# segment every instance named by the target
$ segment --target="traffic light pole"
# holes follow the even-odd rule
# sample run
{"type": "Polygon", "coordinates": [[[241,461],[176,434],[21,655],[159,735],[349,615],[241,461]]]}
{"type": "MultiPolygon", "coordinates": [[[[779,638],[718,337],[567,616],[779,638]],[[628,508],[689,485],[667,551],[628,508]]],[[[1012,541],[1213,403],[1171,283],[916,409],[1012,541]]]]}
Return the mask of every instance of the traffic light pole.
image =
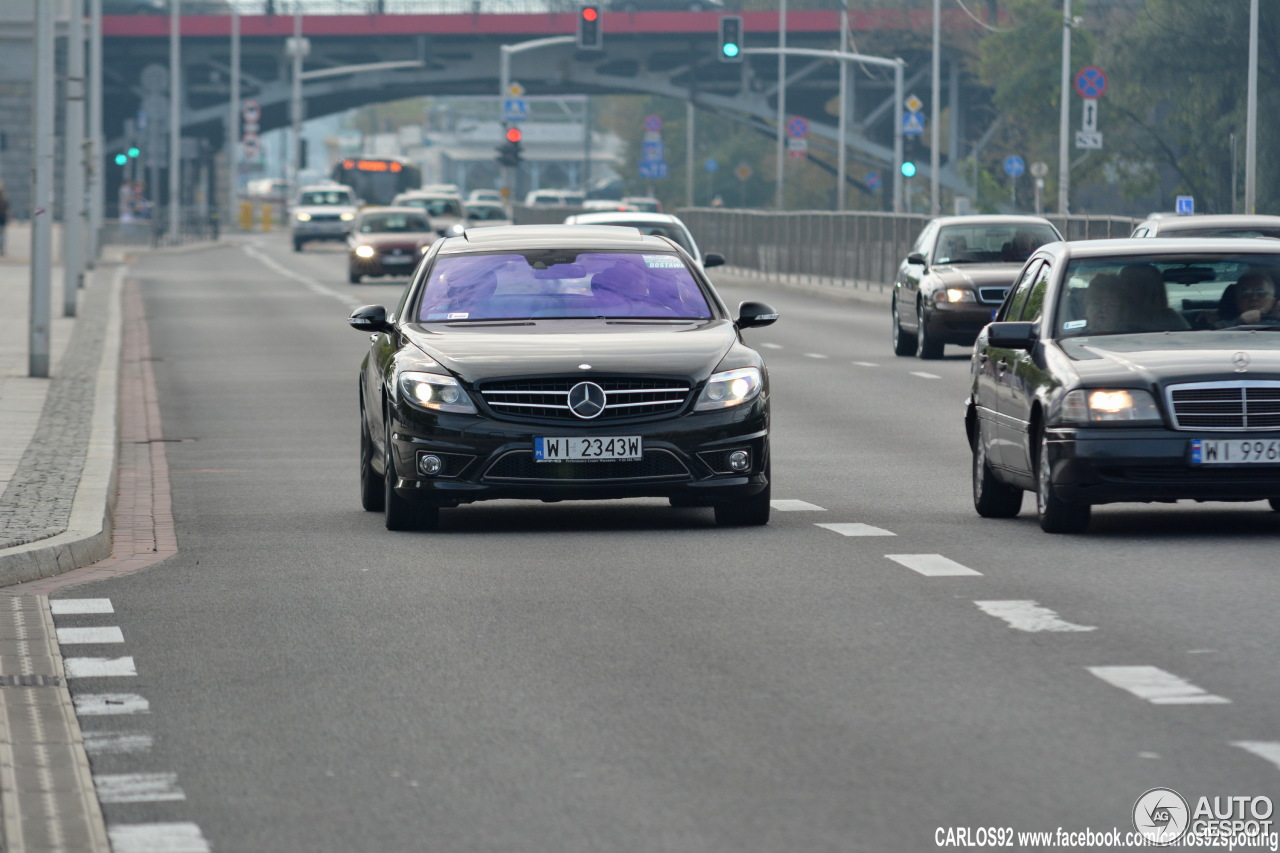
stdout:
{"type": "MultiPolygon", "coordinates": [[[[575,44],[577,40],[575,35],[541,38],[513,44],[500,44],[500,79],[498,99],[501,121],[504,131],[509,127],[505,116],[505,103],[511,83],[511,56],[515,54],[557,45],[575,44]]],[[[504,181],[509,191],[508,201],[511,201],[516,191],[515,180],[515,167],[508,167],[504,172],[504,181]]]]}
{"type": "MultiPolygon", "coordinates": [[[[743,54],[776,54],[784,52],[788,55],[806,56],[836,60],[844,63],[855,62],[894,68],[895,97],[894,112],[894,140],[893,205],[895,214],[903,211],[903,184],[901,170],[903,159],[903,136],[902,131],[905,94],[904,71],[904,60],[897,58],[891,59],[841,51],[800,48],[743,48],[743,54]]],[[[842,134],[837,147],[843,160],[847,146],[847,141],[842,134]]],[[[845,100],[841,99],[840,107],[841,117],[841,126],[847,128],[843,115],[846,105],[845,100]]]]}

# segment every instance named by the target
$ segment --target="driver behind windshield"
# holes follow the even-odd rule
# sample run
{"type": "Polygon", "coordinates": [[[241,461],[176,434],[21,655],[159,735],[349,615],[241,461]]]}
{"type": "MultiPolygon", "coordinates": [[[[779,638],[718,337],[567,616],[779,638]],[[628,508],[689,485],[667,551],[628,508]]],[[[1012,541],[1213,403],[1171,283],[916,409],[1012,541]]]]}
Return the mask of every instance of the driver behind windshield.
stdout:
{"type": "Polygon", "coordinates": [[[1245,273],[1231,286],[1224,293],[1219,309],[1219,328],[1243,325],[1270,324],[1280,324],[1280,310],[1277,306],[1275,282],[1269,275],[1261,271],[1253,270],[1245,273]]]}

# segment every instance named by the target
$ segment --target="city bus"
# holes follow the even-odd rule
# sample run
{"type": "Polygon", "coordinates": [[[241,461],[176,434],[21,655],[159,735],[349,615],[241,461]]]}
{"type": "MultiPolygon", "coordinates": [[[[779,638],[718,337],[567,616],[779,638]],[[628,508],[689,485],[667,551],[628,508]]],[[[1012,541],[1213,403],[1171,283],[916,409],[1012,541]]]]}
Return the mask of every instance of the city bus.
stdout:
{"type": "Polygon", "coordinates": [[[368,204],[389,204],[398,193],[420,187],[422,179],[420,168],[405,158],[357,156],[343,158],[335,165],[332,176],[333,180],[351,187],[359,199],[368,204]]]}

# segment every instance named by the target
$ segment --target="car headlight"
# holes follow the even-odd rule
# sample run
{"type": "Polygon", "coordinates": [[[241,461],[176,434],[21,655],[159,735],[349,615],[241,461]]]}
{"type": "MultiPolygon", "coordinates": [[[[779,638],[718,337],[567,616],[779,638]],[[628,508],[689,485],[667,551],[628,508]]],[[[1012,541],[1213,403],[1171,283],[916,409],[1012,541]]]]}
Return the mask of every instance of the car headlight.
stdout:
{"type": "Polygon", "coordinates": [[[753,399],[759,394],[762,387],[762,376],[759,368],[750,367],[736,369],[715,373],[710,377],[695,406],[695,411],[705,411],[733,407],[753,399]]]}
{"type": "Polygon", "coordinates": [[[406,400],[419,407],[437,411],[461,413],[475,413],[476,409],[465,391],[456,380],[449,376],[415,371],[406,371],[399,374],[399,383],[402,395],[406,400]]]}
{"type": "Polygon", "coordinates": [[[1061,411],[1061,418],[1064,422],[1086,424],[1122,423],[1128,425],[1161,424],[1162,420],[1154,399],[1149,392],[1133,389],[1075,389],[1065,396],[1061,411]]]}
{"type": "Polygon", "coordinates": [[[370,259],[374,257],[376,253],[374,248],[369,245],[360,245],[355,250],[356,256],[365,259],[370,259]]]}
{"type": "Polygon", "coordinates": [[[944,303],[950,303],[973,302],[977,300],[973,291],[965,288],[947,288],[945,289],[936,291],[934,297],[936,302],[944,303]]]}
{"type": "Polygon", "coordinates": [[[296,214],[297,221],[302,222],[307,222],[311,220],[311,215],[305,212],[301,212],[296,214]]]}
{"type": "Polygon", "coordinates": [[[340,213],[340,220],[345,221],[350,221],[354,220],[355,216],[353,213],[348,212],[340,213]]]}

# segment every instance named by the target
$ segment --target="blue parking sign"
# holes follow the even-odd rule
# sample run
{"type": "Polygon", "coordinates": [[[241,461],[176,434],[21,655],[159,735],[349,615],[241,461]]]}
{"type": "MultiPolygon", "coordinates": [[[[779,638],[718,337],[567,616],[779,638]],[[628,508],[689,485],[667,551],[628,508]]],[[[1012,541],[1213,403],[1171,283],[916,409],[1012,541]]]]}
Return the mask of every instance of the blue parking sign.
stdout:
{"type": "Polygon", "coordinates": [[[1194,215],[1194,197],[1188,195],[1176,196],[1176,206],[1175,210],[1178,215],[1194,215]]]}

